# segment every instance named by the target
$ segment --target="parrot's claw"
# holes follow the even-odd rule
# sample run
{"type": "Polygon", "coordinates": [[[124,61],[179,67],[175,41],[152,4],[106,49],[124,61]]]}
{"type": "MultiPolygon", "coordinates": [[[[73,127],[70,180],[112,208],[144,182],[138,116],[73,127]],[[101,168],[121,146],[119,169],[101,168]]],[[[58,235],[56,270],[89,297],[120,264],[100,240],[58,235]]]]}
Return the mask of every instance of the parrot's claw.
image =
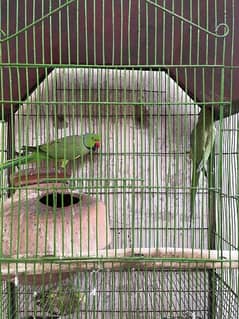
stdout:
{"type": "Polygon", "coordinates": [[[199,164],[197,168],[196,172],[199,173],[205,168],[205,163],[204,159],[202,159],[199,164]]]}
{"type": "Polygon", "coordinates": [[[64,159],[63,161],[62,159],[61,168],[63,168],[64,170],[64,167],[65,169],[68,164],[69,160],[64,159]]]}

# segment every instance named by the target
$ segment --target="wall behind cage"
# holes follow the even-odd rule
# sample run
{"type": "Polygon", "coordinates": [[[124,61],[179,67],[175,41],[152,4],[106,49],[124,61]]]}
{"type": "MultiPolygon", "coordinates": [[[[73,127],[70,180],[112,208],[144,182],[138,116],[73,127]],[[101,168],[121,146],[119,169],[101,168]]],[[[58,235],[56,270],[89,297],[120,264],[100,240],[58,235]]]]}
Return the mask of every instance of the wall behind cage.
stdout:
{"type": "Polygon", "coordinates": [[[56,69],[40,86],[16,114],[16,150],[26,144],[35,145],[67,135],[80,134],[91,131],[98,131],[102,137],[102,148],[94,162],[80,160],[72,164],[71,184],[80,190],[96,195],[105,202],[110,219],[110,227],[113,234],[112,246],[116,248],[131,247],[165,246],[206,248],[207,219],[206,214],[207,198],[205,190],[198,194],[195,232],[188,228],[190,211],[189,201],[191,170],[191,162],[189,158],[189,137],[200,108],[163,72],[151,71],[83,69],[56,69]]]}

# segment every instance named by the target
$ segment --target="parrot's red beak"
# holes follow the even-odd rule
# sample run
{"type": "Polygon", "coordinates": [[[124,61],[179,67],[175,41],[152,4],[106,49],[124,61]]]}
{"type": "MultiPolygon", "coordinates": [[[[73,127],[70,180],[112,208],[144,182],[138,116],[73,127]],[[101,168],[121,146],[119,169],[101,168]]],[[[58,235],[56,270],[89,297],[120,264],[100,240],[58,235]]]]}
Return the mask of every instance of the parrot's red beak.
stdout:
{"type": "Polygon", "coordinates": [[[100,146],[100,141],[96,141],[95,143],[95,147],[97,150],[100,146]]]}

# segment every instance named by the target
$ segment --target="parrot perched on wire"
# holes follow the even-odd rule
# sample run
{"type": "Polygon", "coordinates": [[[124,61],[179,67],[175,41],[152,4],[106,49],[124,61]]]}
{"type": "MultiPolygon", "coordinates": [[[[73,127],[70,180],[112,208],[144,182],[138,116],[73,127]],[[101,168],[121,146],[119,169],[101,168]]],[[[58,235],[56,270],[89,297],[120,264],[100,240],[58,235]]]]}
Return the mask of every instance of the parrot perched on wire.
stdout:
{"type": "Polygon", "coordinates": [[[207,178],[207,163],[213,148],[215,142],[216,130],[215,123],[213,119],[212,112],[210,109],[204,108],[206,109],[202,109],[199,115],[197,124],[191,132],[190,141],[191,146],[190,155],[193,164],[192,175],[191,187],[190,200],[190,207],[191,211],[190,218],[190,228],[194,212],[195,200],[200,176],[202,171],[207,178]]]}
{"type": "Polygon", "coordinates": [[[74,135],[61,138],[48,143],[36,146],[24,146],[22,149],[22,153],[17,157],[13,159],[0,164],[0,170],[8,168],[13,166],[17,166],[25,164],[32,162],[36,162],[46,160],[54,160],[61,161],[62,168],[65,168],[70,160],[73,160],[88,154],[88,153],[96,151],[100,146],[100,135],[88,133],[83,135],[74,135]]]}
{"type": "Polygon", "coordinates": [[[61,316],[68,315],[78,311],[80,305],[86,303],[86,295],[84,292],[80,292],[76,290],[63,289],[61,286],[61,289],[57,288],[54,288],[34,294],[34,297],[36,305],[39,306],[44,315],[57,316],[55,317],[61,316]]]}

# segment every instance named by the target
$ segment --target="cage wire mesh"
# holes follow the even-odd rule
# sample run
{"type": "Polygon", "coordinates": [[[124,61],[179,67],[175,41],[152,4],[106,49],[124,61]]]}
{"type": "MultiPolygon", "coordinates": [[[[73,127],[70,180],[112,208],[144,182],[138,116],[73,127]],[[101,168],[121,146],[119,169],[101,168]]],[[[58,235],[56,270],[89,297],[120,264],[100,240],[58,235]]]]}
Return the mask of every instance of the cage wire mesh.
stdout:
{"type": "Polygon", "coordinates": [[[0,255],[1,275],[0,318],[159,318],[164,319],[238,318],[238,102],[237,91],[238,61],[235,53],[238,45],[234,34],[239,22],[239,4],[233,0],[189,0],[169,1],[161,0],[89,1],[77,0],[41,1],[29,0],[12,2],[0,0],[0,74],[1,120],[0,127],[1,149],[1,248],[0,255]],[[193,167],[193,156],[203,157],[197,161],[198,169],[193,167]],[[93,144],[83,135],[93,132],[93,144]],[[200,170],[199,183],[191,183],[200,170]],[[197,193],[192,202],[193,190],[197,193]]]}

